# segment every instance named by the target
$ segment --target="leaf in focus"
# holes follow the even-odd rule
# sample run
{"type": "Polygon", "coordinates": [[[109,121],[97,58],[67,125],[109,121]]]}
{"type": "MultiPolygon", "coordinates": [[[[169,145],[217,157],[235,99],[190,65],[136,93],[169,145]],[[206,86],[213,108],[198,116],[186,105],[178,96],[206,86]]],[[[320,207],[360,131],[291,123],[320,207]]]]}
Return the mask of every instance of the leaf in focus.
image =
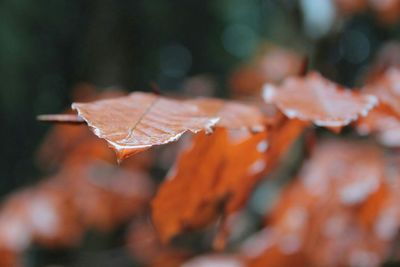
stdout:
{"type": "Polygon", "coordinates": [[[160,145],[175,141],[184,133],[188,131],[195,133],[204,130],[209,133],[214,125],[221,119],[221,126],[226,126],[232,128],[248,128],[252,130],[262,130],[262,114],[254,108],[241,104],[211,99],[187,100],[174,100],[150,94],[136,92],[124,97],[87,103],[74,103],[73,108],[77,110],[80,117],[84,119],[98,137],[105,139],[112,148],[116,151],[118,159],[121,160],[156,145],[160,145]]]}
{"type": "Polygon", "coordinates": [[[133,93],[128,96],[114,99],[97,101],[89,103],[75,103],[71,106],[78,111],[79,116],[85,120],[97,136],[106,140],[116,153],[119,160],[124,159],[132,155],[145,150],[154,145],[160,145],[175,141],[184,133],[187,131],[197,132],[202,130],[211,131],[211,127],[213,127],[219,118],[206,116],[203,111],[196,106],[180,101],[160,97],[152,94],[140,93],[133,93]]]}
{"type": "Polygon", "coordinates": [[[305,121],[309,121],[319,126],[330,127],[340,127],[345,126],[362,116],[367,115],[370,110],[377,105],[378,101],[374,96],[360,94],[346,89],[324,78],[317,73],[313,72],[303,78],[297,77],[292,77],[287,79],[279,86],[268,84],[264,86],[263,98],[266,102],[275,104],[288,118],[296,118],[305,121]]]}

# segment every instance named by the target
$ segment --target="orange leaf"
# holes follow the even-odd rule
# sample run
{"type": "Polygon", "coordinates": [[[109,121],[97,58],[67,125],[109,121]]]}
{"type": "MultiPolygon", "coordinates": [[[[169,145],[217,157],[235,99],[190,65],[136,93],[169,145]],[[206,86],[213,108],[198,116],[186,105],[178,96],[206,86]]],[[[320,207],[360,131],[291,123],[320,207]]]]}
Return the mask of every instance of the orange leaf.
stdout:
{"type": "Polygon", "coordinates": [[[223,129],[217,129],[213,135],[200,134],[193,137],[193,147],[188,150],[183,152],[179,158],[176,165],[160,188],[152,202],[152,215],[153,221],[157,230],[160,234],[163,241],[168,240],[183,230],[195,229],[205,226],[216,217],[220,203],[224,199],[212,199],[212,192],[210,192],[214,187],[217,180],[226,149],[228,145],[227,132],[223,129]]]}
{"type": "Polygon", "coordinates": [[[174,236],[184,231],[202,228],[217,219],[220,214],[228,215],[237,211],[243,207],[257,182],[276,165],[282,155],[301,132],[305,124],[297,120],[286,120],[282,115],[282,120],[278,120],[271,130],[252,135],[248,132],[243,135],[235,136],[235,132],[229,132],[222,128],[218,128],[213,135],[209,136],[202,134],[195,136],[192,147],[182,153],[171,173],[162,185],[152,203],[152,209],[153,221],[163,241],[167,241],[174,236]]]}
{"type": "Polygon", "coordinates": [[[324,78],[314,72],[309,74],[304,78],[290,78],[284,81],[282,85],[278,87],[269,84],[265,85],[263,95],[266,102],[274,103],[288,118],[296,118],[305,121],[310,121],[319,126],[332,127],[339,127],[347,125],[351,122],[358,119],[359,116],[365,116],[378,102],[374,96],[364,95],[346,90],[340,86],[324,78]]]}
{"type": "Polygon", "coordinates": [[[198,132],[202,130],[211,131],[211,127],[218,121],[218,117],[211,117],[206,115],[203,110],[194,105],[181,101],[169,99],[150,94],[136,92],[124,97],[114,99],[97,101],[89,103],[73,103],[72,108],[77,110],[80,117],[84,119],[98,137],[104,138],[117,154],[119,161],[129,156],[147,149],[154,145],[160,145],[175,141],[186,131],[198,132]]]}
{"type": "Polygon", "coordinates": [[[232,128],[248,128],[254,130],[262,130],[263,117],[261,113],[256,108],[233,102],[225,102],[221,100],[209,99],[188,100],[186,101],[169,99],[150,94],[136,92],[124,97],[87,103],[73,103],[73,108],[77,110],[80,117],[84,119],[98,137],[105,139],[116,152],[119,160],[124,159],[134,154],[147,149],[155,145],[160,145],[175,141],[184,133],[188,131],[196,133],[202,130],[210,132],[217,121],[221,120],[220,126],[232,128]]]}

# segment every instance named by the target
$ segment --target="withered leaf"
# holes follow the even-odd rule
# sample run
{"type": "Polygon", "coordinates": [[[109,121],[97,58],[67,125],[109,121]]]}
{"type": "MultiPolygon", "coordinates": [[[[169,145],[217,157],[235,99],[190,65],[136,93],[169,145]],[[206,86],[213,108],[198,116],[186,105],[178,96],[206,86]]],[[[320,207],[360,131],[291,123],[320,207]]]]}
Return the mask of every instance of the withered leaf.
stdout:
{"type": "Polygon", "coordinates": [[[365,116],[378,102],[375,96],[365,95],[348,90],[324,78],[317,73],[313,72],[303,78],[295,77],[289,78],[279,87],[269,84],[265,85],[263,95],[266,102],[273,103],[289,118],[296,118],[305,121],[310,121],[319,126],[332,127],[339,127],[347,125],[361,116],[365,116]]]}
{"type": "Polygon", "coordinates": [[[202,130],[210,132],[212,127],[217,126],[233,129],[248,129],[254,131],[263,131],[263,115],[257,108],[236,102],[213,99],[176,100],[145,93],[136,92],[124,97],[87,103],[73,103],[73,108],[77,110],[80,117],[84,119],[98,137],[105,139],[116,152],[119,159],[121,160],[155,145],[160,145],[175,141],[184,133],[188,131],[196,133],[202,130]]]}
{"type": "Polygon", "coordinates": [[[218,210],[217,206],[222,199],[215,200],[213,194],[210,190],[214,189],[214,184],[218,178],[219,169],[223,160],[226,149],[228,145],[227,132],[223,129],[218,129],[211,135],[199,134],[194,137],[192,147],[182,153],[177,162],[177,166],[173,167],[152,202],[152,218],[156,228],[162,240],[167,241],[174,236],[184,230],[195,229],[200,228],[206,225],[216,217],[218,210]]]}
{"type": "Polygon", "coordinates": [[[305,124],[297,120],[288,120],[282,116],[282,121],[278,120],[273,129],[255,134],[248,133],[243,136],[236,136],[234,131],[228,131],[223,128],[218,128],[213,135],[207,136],[202,134],[195,136],[192,146],[181,154],[176,164],[160,188],[152,203],[152,215],[154,224],[164,242],[180,233],[189,230],[199,229],[213,222],[221,215],[233,214],[243,207],[257,182],[276,165],[282,155],[301,132],[305,124]]]}
{"type": "Polygon", "coordinates": [[[147,149],[154,145],[160,145],[175,141],[184,133],[188,131],[196,133],[202,130],[210,131],[217,121],[219,117],[207,115],[203,110],[196,106],[185,101],[174,100],[150,94],[136,92],[127,96],[113,99],[96,101],[89,103],[73,103],[72,108],[77,110],[80,117],[84,119],[98,137],[104,138],[115,151],[119,159],[121,160],[129,156],[147,149]]]}

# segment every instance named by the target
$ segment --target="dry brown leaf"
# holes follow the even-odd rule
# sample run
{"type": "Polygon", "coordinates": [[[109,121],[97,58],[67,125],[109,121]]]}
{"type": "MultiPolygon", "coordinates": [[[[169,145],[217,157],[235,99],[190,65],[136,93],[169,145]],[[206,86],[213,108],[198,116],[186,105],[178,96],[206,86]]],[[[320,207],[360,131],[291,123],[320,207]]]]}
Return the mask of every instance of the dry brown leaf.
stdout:
{"type": "MultiPolygon", "coordinates": [[[[287,150],[290,144],[295,140],[305,127],[304,123],[298,120],[287,120],[282,116],[270,130],[252,135],[247,132],[241,135],[236,136],[237,132],[228,132],[223,128],[218,128],[213,135],[207,136],[202,134],[194,137],[193,145],[180,156],[176,165],[161,186],[152,203],[152,212],[154,224],[164,242],[184,231],[202,228],[216,220],[221,215],[226,215],[234,213],[243,207],[257,182],[274,167],[281,157],[287,150]]],[[[220,238],[217,243],[223,244],[220,238]]]]}
{"type": "Polygon", "coordinates": [[[159,189],[156,196],[152,202],[152,218],[156,228],[160,235],[162,240],[166,241],[182,231],[199,228],[205,226],[216,217],[220,203],[224,199],[207,199],[213,196],[210,190],[214,188],[225,152],[228,145],[227,132],[223,129],[217,129],[212,135],[198,134],[194,138],[192,147],[182,153],[177,162],[177,166],[173,167],[166,179],[159,189]],[[209,194],[208,198],[205,194],[209,194]]]}
{"type": "Polygon", "coordinates": [[[82,104],[74,103],[73,108],[77,110],[80,117],[84,119],[98,137],[105,139],[116,152],[119,160],[125,159],[129,156],[147,149],[155,145],[160,145],[175,141],[184,133],[188,131],[195,133],[204,130],[209,133],[216,124],[222,127],[237,128],[246,128],[256,131],[263,130],[263,117],[260,111],[253,107],[238,103],[212,99],[182,100],[175,100],[150,94],[136,92],[125,97],[82,104]]]}
{"type": "Polygon", "coordinates": [[[175,174],[168,177],[161,187],[152,204],[153,218],[154,223],[161,236],[162,240],[166,241],[183,231],[201,228],[216,220],[223,211],[232,212],[243,206],[254,185],[266,168],[265,156],[268,146],[265,132],[245,137],[237,142],[232,141],[225,129],[217,129],[213,136],[197,135],[192,148],[182,154],[175,169],[175,174]],[[201,157],[203,160],[198,161],[201,157]]]}
{"type": "Polygon", "coordinates": [[[319,126],[332,127],[339,127],[347,125],[361,116],[365,116],[378,102],[375,96],[364,95],[347,90],[314,72],[303,78],[289,78],[284,81],[282,85],[278,87],[268,84],[264,86],[263,96],[266,102],[273,103],[289,118],[296,118],[305,121],[309,121],[319,126]]]}
{"type": "Polygon", "coordinates": [[[217,117],[208,116],[198,107],[184,101],[174,100],[150,94],[136,92],[124,97],[113,99],[96,101],[89,103],[75,103],[71,106],[78,111],[79,116],[85,120],[97,136],[106,140],[110,146],[114,149],[117,154],[119,161],[132,155],[145,150],[154,145],[160,145],[175,141],[184,133],[188,131],[196,133],[202,130],[211,131],[211,127],[218,121],[217,117]]]}

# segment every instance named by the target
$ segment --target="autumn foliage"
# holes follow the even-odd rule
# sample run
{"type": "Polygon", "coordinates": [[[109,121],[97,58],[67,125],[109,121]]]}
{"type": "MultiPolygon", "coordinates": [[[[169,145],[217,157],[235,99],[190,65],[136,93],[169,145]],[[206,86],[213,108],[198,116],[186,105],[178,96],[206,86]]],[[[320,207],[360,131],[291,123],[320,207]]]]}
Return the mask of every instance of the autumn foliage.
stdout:
{"type": "MultiPolygon", "coordinates": [[[[99,92],[91,86],[64,114],[40,115],[38,120],[55,123],[37,151],[37,164],[45,176],[40,182],[14,192],[5,198],[0,209],[0,266],[24,266],[20,256],[33,245],[54,249],[77,247],[89,231],[107,233],[124,226],[125,249],[136,263],[151,267],[199,267],[203,266],[264,267],[313,266],[317,267],[378,266],[389,260],[398,261],[398,253],[395,249],[400,227],[400,153],[400,61],[388,59],[384,52],[368,70],[359,88],[347,88],[313,70],[308,72],[305,57],[281,48],[270,48],[234,70],[230,78],[231,98],[191,97],[135,91],[128,94],[121,91],[99,92]],[[279,183],[280,189],[270,207],[257,214],[250,206],[258,188],[269,183],[279,183]],[[284,171],[286,179],[280,179],[284,171]]],[[[371,8],[386,24],[398,19],[400,11],[399,3],[384,8],[375,1],[339,1],[333,1],[345,16],[371,8]]]]}
{"type": "Polygon", "coordinates": [[[230,266],[365,266],[377,266],[388,259],[400,222],[400,211],[397,207],[398,157],[395,152],[386,155],[382,146],[368,140],[356,140],[356,136],[340,139],[336,137],[322,138],[315,135],[315,126],[324,127],[336,133],[349,126],[362,135],[371,134],[384,145],[397,145],[388,135],[389,131],[397,131],[399,114],[397,105],[396,84],[400,71],[391,67],[358,90],[346,89],[313,71],[305,76],[290,76],[279,83],[265,83],[256,91],[251,92],[256,101],[232,101],[209,98],[180,99],[137,92],[116,98],[72,104],[78,115],[51,115],[40,118],[61,123],[87,124],[94,134],[104,139],[122,164],[118,167],[106,144],[89,133],[84,126],[57,125],[40,150],[39,158],[45,168],[56,170],[56,174],[38,185],[10,196],[2,210],[3,217],[15,221],[20,235],[25,232],[25,238],[0,235],[10,243],[2,249],[6,252],[21,252],[33,241],[46,246],[69,246],[78,243],[84,230],[94,228],[104,232],[136,216],[128,233],[127,246],[137,260],[148,266],[210,266],[215,263],[230,266]],[[247,238],[229,253],[217,252],[189,259],[196,254],[195,250],[172,246],[174,239],[194,231],[213,232],[209,239],[209,249],[221,251],[228,247],[237,228],[239,219],[257,185],[265,178],[274,179],[271,175],[290,151],[296,141],[305,144],[306,158],[296,177],[286,185],[272,210],[265,215],[264,228],[247,238]],[[156,191],[146,171],[157,163],[151,148],[177,141],[181,145],[176,160],[166,159],[172,166],[156,191]],[[48,220],[35,221],[35,212],[48,212],[48,220]],[[391,118],[394,127],[380,123],[391,118]],[[185,132],[192,132],[191,137],[180,139],[185,132]]]}

